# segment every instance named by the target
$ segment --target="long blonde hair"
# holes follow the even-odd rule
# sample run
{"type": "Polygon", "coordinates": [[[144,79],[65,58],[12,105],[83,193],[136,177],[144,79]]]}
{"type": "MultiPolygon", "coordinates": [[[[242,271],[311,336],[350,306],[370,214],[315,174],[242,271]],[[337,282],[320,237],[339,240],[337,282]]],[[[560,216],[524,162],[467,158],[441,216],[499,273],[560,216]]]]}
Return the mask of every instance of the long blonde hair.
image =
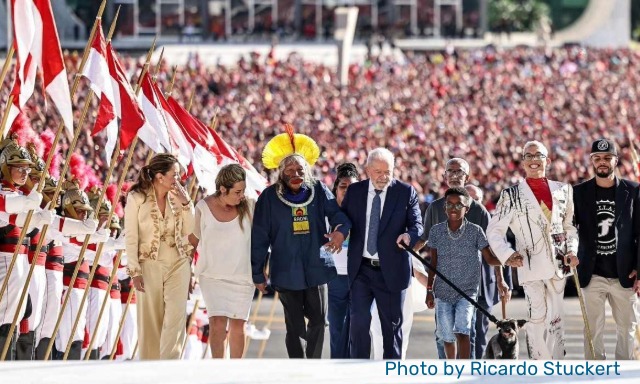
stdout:
{"type": "MultiPolygon", "coordinates": [[[[220,169],[215,181],[216,187],[215,197],[219,197],[222,196],[221,187],[225,187],[227,195],[236,183],[246,181],[246,171],[238,164],[229,164],[220,169]]],[[[251,215],[248,202],[244,198],[237,207],[239,218],[240,229],[244,230],[243,223],[245,216],[251,221],[251,215]]]]}

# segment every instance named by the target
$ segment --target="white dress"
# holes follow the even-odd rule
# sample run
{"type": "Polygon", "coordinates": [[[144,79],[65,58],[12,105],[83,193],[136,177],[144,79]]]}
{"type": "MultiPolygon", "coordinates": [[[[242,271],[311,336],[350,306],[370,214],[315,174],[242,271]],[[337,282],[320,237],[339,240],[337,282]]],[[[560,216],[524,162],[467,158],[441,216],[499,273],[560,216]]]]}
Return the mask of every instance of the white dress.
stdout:
{"type": "MultiPolygon", "coordinates": [[[[252,280],[251,259],[251,221],[247,216],[243,221],[243,230],[239,226],[239,216],[228,222],[220,222],[214,217],[205,200],[201,200],[196,206],[194,234],[199,240],[198,252],[199,256],[195,269],[195,274],[198,278],[209,317],[216,316],[223,316],[235,319],[248,319],[255,288],[252,280]]],[[[252,216],[255,203],[249,200],[250,214],[252,216]]]]}

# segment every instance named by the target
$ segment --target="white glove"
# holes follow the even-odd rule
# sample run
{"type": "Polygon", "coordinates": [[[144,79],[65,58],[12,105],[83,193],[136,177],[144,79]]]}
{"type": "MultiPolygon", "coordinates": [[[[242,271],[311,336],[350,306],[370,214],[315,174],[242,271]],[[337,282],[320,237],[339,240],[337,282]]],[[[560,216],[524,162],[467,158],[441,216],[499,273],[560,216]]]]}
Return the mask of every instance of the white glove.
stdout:
{"type": "Polygon", "coordinates": [[[30,210],[35,210],[39,209],[43,196],[34,188],[29,195],[4,195],[5,203],[5,212],[12,214],[16,214],[26,212],[30,210]]]}
{"type": "Polygon", "coordinates": [[[43,194],[37,191],[37,185],[36,183],[31,191],[27,197],[26,195],[26,201],[25,205],[27,210],[35,210],[39,208],[43,198],[43,194]]]}
{"type": "Polygon", "coordinates": [[[39,211],[34,212],[32,222],[33,220],[33,227],[41,228],[45,225],[52,225],[55,217],[54,213],[48,209],[44,209],[39,211]]]}
{"type": "Polygon", "coordinates": [[[83,221],[78,220],[70,218],[63,218],[56,215],[55,225],[56,223],[56,228],[60,228],[60,224],[62,220],[62,226],[61,233],[66,236],[72,236],[89,235],[95,233],[98,225],[98,221],[94,219],[87,219],[83,221]]]}

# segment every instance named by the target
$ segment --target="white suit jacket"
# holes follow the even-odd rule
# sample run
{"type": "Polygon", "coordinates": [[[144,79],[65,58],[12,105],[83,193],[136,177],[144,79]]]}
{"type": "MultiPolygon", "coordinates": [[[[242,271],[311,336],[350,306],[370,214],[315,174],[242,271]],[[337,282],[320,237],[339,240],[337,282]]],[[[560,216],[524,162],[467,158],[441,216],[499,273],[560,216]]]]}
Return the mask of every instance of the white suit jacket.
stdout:
{"type": "Polygon", "coordinates": [[[503,264],[516,250],[524,257],[523,267],[518,268],[518,279],[520,283],[531,281],[551,279],[554,275],[563,276],[558,266],[552,235],[565,233],[566,239],[566,248],[564,252],[577,254],[578,244],[577,230],[573,225],[573,191],[571,185],[555,181],[548,181],[553,202],[551,222],[543,212],[533,192],[524,179],[516,185],[502,191],[496,210],[487,227],[487,237],[492,250],[503,264]],[[516,238],[515,251],[505,237],[509,227],[512,231],[516,238]]]}

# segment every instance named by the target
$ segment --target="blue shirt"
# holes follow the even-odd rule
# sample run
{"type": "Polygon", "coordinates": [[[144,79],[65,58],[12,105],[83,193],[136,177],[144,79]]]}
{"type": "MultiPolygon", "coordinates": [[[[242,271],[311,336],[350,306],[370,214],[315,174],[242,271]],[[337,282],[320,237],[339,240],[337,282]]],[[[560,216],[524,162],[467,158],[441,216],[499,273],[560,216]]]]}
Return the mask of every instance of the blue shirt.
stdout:
{"type": "MultiPolygon", "coordinates": [[[[447,222],[440,223],[432,227],[429,236],[429,247],[437,250],[437,270],[468,295],[472,297],[476,296],[480,282],[481,266],[481,254],[478,252],[489,245],[485,234],[481,227],[470,222],[465,219],[464,225],[456,231],[449,233],[447,222]]],[[[434,284],[434,296],[439,299],[451,303],[456,302],[463,297],[441,279],[436,278],[434,284]]]]}
{"type": "Polygon", "coordinates": [[[273,185],[265,189],[257,200],[253,219],[252,230],[251,259],[253,280],[255,284],[265,283],[263,272],[270,247],[272,253],[269,259],[271,284],[276,288],[292,290],[301,290],[325,284],[337,275],[333,258],[329,253],[321,253],[321,247],[329,240],[324,236],[327,232],[326,219],[333,229],[340,225],[338,231],[347,237],[351,228],[351,222],[341,210],[329,189],[318,181],[314,187],[315,198],[297,215],[297,210],[281,201],[277,194],[277,185],[273,185]],[[300,225],[301,222],[309,224],[300,225]]]}

